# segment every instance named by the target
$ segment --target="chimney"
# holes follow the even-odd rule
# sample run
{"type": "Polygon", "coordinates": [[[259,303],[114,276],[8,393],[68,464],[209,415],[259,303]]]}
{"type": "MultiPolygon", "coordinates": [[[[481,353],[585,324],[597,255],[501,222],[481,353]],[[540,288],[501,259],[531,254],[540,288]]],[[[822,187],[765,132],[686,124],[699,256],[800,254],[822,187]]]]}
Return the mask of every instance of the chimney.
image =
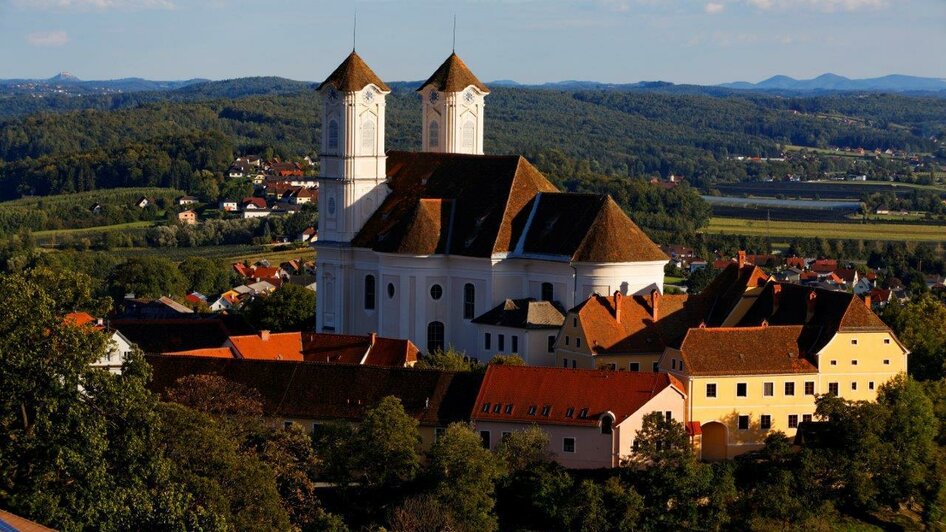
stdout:
{"type": "Polygon", "coordinates": [[[816,301],[817,295],[815,291],[811,290],[808,297],[807,304],[807,313],[805,321],[806,323],[811,320],[814,315],[815,311],[816,301]]]}
{"type": "Polygon", "coordinates": [[[377,337],[377,333],[372,331],[369,335],[369,347],[373,347],[375,345],[377,337]]]}
{"type": "Polygon", "coordinates": [[[259,336],[262,341],[268,341],[270,337],[270,331],[268,330],[260,330],[259,332],[259,336]]]}
{"type": "Polygon", "coordinates": [[[661,298],[661,294],[659,290],[653,289],[651,292],[651,303],[653,318],[656,322],[659,318],[658,310],[659,304],[661,298]]]}
{"type": "Polygon", "coordinates": [[[870,293],[866,293],[864,297],[864,301],[865,305],[868,309],[872,309],[871,297],[870,293]]]}
{"type": "Polygon", "coordinates": [[[746,253],[744,250],[740,250],[737,254],[737,264],[739,269],[742,269],[746,262],[746,253]]]}
{"type": "Polygon", "coordinates": [[[613,302],[615,310],[615,320],[619,323],[621,323],[621,310],[622,294],[618,291],[614,291],[613,302]]]}
{"type": "Polygon", "coordinates": [[[772,310],[773,314],[778,310],[780,303],[780,299],[781,285],[776,283],[777,284],[773,284],[773,295],[772,310]]]}

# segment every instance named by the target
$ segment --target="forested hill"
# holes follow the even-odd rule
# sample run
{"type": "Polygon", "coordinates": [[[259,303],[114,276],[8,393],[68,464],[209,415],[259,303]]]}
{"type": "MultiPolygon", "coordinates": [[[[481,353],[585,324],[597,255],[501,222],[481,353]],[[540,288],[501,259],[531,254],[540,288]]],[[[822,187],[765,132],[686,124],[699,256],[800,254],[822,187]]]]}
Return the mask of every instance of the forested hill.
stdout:
{"type": "MultiPolygon", "coordinates": [[[[782,145],[865,148],[946,155],[946,100],[892,95],[842,95],[796,98],[749,94],[720,97],[645,90],[554,90],[496,87],[487,100],[486,152],[524,154],[557,179],[566,180],[583,173],[630,177],[681,174],[700,186],[746,173],[729,156],[778,156],[782,145]]],[[[83,109],[60,113],[56,101],[32,102],[38,112],[0,120],[0,198],[9,199],[25,194],[43,194],[119,186],[185,186],[183,175],[201,170],[221,173],[234,153],[259,153],[295,157],[314,153],[318,146],[320,98],[312,85],[273,77],[196,84],[171,92],[74,98],[69,104],[83,109]]],[[[387,140],[389,149],[418,149],[420,144],[419,103],[413,84],[397,84],[388,100],[387,140]]],[[[20,99],[0,100],[0,109],[12,110],[20,99]]]]}

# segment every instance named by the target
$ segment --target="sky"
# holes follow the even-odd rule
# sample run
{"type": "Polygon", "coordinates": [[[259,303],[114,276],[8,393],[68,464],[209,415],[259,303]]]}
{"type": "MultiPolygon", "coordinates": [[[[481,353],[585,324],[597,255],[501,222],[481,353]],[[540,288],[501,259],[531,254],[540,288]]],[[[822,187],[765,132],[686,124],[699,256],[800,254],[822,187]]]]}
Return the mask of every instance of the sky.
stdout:
{"type": "Polygon", "coordinates": [[[526,83],[568,80],[589,80],[617,83],[660,80],[678,83],[714,84],[732,81],[760,81],[778,73],[804,79],[830,72],[854,78],[899,74],[946,78],[946,0],[372,0],[350,1],[296,0],[0,0],[0,78],[47,78],[63,70],[87,80],[139,77],[158,80],[217,79],[272,75],[307,81],[323,80],[352,48],[353,18],[357,11],[356,50],[385,81],[423,80],[450,54],[456,15],[456,51],[482,81],[508,79],[526,83]]]}

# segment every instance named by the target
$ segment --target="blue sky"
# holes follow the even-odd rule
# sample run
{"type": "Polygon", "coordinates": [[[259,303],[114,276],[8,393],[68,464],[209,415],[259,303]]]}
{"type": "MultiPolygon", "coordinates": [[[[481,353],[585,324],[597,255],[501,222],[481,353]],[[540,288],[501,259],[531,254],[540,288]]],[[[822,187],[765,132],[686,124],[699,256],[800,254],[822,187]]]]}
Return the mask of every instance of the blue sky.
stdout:
{"type": "Polygon", "coordinates": [[[269,74],[312,81],[323,79],[351,48],[352,13],[358,11],[358,51],[385,80],[416,80],[426,78],[450,52],[453,15],[458,17],[457,51],[482,80],[511,79],[528,83],[572,79],[624,82],[651,80],[708,84],[739,80],[758,81],[778,73],[806,79],[828,71],[856,78],[896,73],[946,78],[946,0],[367,0],[352,2],[304,0],[0,0],[0,78],[44,78],[65,70],[87,80],[137,76],[153,79],[228,78],[269,74]]]}

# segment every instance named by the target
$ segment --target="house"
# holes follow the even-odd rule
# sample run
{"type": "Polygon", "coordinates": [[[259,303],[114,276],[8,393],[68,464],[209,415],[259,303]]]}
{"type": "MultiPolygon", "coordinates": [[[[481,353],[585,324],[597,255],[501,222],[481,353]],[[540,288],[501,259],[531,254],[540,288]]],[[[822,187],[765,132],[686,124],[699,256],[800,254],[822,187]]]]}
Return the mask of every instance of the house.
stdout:
{"type": "Polygon", "coordinates": [[[275,212],[275,211],[271,209],[265,208],[246,207],[242,212],[242,218],[249,219],[267,217],[275,212]]]}
{"type": "Polygon", "coordinates": [[[177,217],[180,223],[187,225],[193,225],[197,223],[197,215],[195,211],[191,210],[186,210],[178,213],[177,217]]]}
{"type": "Polygon", "coordinates": [[[178,317],[183,314],[194,314],[192,310],[168,297],[163,297],[156,299],[142,299],[131,297],[126,297],[121,303],[122,311],[118,314],[122,318],[171,318],[178,317]]]}
{"type": "Polygon", "coordinates": [[[876,288],[872,288],[869,292],[867,296],[871,302],[872,306],[881,309],[894,300],[894,295],[892,289],[876,288]]]}
{"type": "Polygon", "coordinates": [[[190,303],[195,305],[200,304],[207,304],[208,299],[207,296],[195,291],[189,293],[185,296],[185,300],[190,303]]]}
{"type": "Polygon", "coordinates": [[[479,325],[483,343],[482,352],[486,361],[495,354],[517,354],[529,365],[550,366],[554,364],[554,345],[558,330],[564,322],[563,311],[551,301],[539,301],[529,298],[515,300],[507,299],[501,304],[473,319],[471,323],[479,325]]]}
{"type": "Polygon", "coordinates": [[[787,267],[792,268],[799,270],[804,270],[808,267],[808,262],[805,258],[801,257],[793,256],[785,259],[786,265],[787,267]]]}
{"type": "Polygon", "coordinates": [[[380,337],[374,333],[364,336],[341,335],[320,333],[304,332],[302,340],[302,351],[304,359],[311,362],[326,362],[374,366],[397,367],[409,367],[414,365],[419,358],[420,350],[409,340],[386,338],[380,337]]]}
{"type": "Polygon", "coordinates": [[[907,350],[869,307],[871,303],[849,293],[812,288],[769,280],[761,292],[752,297],[750,305],[740,304],[733,307],[724,327],[690,327],[680,342],[669,345],[661,358],[660,367],[682,381],[688,392],[687,419],[700,424],[702,432],[701,449],[703,459],[725,459],[762,447],[766,436],[774,431],[781,431],[792,437],[800,422],[812,420],[817,395],[829,393],[851,400],[874,400],[879,386],[907,369],[907,350]]]}
{"type": "Polygon", "coordinates": [[[264,198],[252,197],[247,197],[242,200],[241,203],[243,210],[264,210],[268,208],[267,202],[264,198]]]}
{"type": "Polygon", "coordinates": [[[141,197],[133,204],[137,207],[142,209],[150,205],[150,201],[145,197],[141,197]]]}
{"type": "Polygon", "coordinates": [[[193,196],[189,196],[185,195],[178,198],[177,202],[179,206],[185,206],[199,203],[199,199],[193,196]]]}
{"type": "Polygon", "coordinates": [[[387,396],[398,397],[408,415],[418,420],[422,449],[430,449],[439,433],[453,422],[468,422],[483,376],[468,372],[455,372],[361,365],[269,360],[250,360],[209,356],[172,356],[150,355],[145,358],[154,371],[149,387],[153,392],[163,395],[181,378],[193,375],[215,375],[259,391],[263,405],[263,416],[279,427],[295,423],[318,437],[322,426],[331,423],[356,423],[363,419],[365,412],[387,396]]]}
{"type": "Polygon", "coordinates": [[[109,339],[108,348],[104,356],[91,363],[92,367],[104,369],[115,374],[120,374],[122,366],[133,349],[133,343],[119,331],[105,326],[103,320],[95,318],[86,312],[74,312],[67,314],[64,318],[64,322],[79,327],[87,327],[93,330],[101,332],[107,335],[109,339]]]}
{"type": "Polygon", "coordinates": [[[223,199],[225,200],[220,200],[218,204],[218,208],[226,212],[234,212],[238,210],[239,206],[238,202],[231,200],[227,200],[223,199]]]}
{"type": "MultiPolygon", "coordinates": [[[[856,295],[863,296],[870,293],[874,289],[875,285],[875,281],[868,276],[860,277],[853,287],[853,291],[856,295]]],[[[876,276],[873,277],[876,279],[876,276]]]]}
{"type": "Polygon", "coordinates": [[[263,280],[247,285],[252,291],[254,295],[267,295],[276,290],[278,286],[275,283],[281,284],[281,280],[273,279],[268,280],[263,280]]]}
{"type": "Polygon", "coordinates": [[[707,267],[708,261],[702,260],[691,261],[689,267],[689,272],[692,273],[707,267]]]}
{"type": "Polygon", "coordinates": [[[303,171],[300,165],[295,162],[275,162],[270,165],[269,170],[269,174],[281,177],[299,177],[303,176],[303,171]]]}
{"type": "Polygon", "coordinates": [[[318,193],[308,188],[299,186],[300,187],[294,187],[283,195],[282,201],[295,205],[301,205],[310,203],[317,198],[318,193]]]}
{"type": "Polygon", "coordinates": [[[798,283],[801,279],[801,275],[804,273],[804,271],[794,267],[790,267],[776,274],[776,278],[781,281],[785,282],[798,283]]]}
{"type": "Polygon", "coordinates": [[[170,353],[190,350],[223,347],[230,336],[252,334],[257,332],[248,325],[241,316],[224,314],[210,315],[191,314],[173,318],[139,319],[114,319],[109,322],[110,327],[121,332],[130,342],[136,345],[146,354],[170,353]]]}
{"type": "Polygon", "coordinates": [[[853,268],[839,268],[833,272],[833,281],[842,283],[845,287],[852,288],[857,284],[861,277],[858,271],[853,268]]]}
{"type": "Polygon", "coordinates": [[[838,269],[838,261],[833,259],[816,259],[810,266],[810,270],[822,276],[826,276],[838,269]]]}
{"type": "Polygon", "coordinates": [[[666,373],[640,373],[498,365],[488,367],[472,409],[471,418],[486,448],[494,449],[507,434],[537,426],[549,435],[549,448],[556,462],[568,468],[592,469],[618,467],[622,461],[632,455],[637,431],[641,430],[645,414],[658,412],[670,419],[686,422],[686,391],[679,381],[666,373]]]}

